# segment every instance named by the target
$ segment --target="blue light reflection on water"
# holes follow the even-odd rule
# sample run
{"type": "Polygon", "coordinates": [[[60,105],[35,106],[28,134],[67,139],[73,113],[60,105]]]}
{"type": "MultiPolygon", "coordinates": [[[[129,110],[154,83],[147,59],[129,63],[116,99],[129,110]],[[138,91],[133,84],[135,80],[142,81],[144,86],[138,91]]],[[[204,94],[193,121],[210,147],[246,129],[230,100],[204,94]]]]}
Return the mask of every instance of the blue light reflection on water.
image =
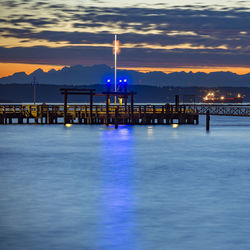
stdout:
{"type": "Polygon", "coordinates": [[[250,201],[249,197],[250,183],[250,136],[249,132],[250,118],[234,118],[212,117],[210,134],[206,133],[202,117],[200,126],[180,126],[176,128],[169,126],[122,126],[117,130],[103,126],[73,126],[67,129],[60,125],[52,126],[0,126],[1,141],[0,148],[1,163],[0,169],[0,249],[8,250],[25,249],[146,249],[223,249],[250,249],[250,201]]]}
{"type": "Polygon", "coordinates": [[[117,130],[112,126],[108,129],[103,129],[101,137],[101,154],[100,158],[102,159],[100,166],[102,179],[100,188],[101,190],[101,204],[102,212],[100,228],[104,235],[100,238],[102,246],[106,246],[110,250],[119,248],[120,249],[135,249],[135,239],[133,211],[133,204],[134,206],[133,196],[135,192],[133,184],[134,160],[134,151],[133,153],[134,143],[133,130],[132,126],[122,126],[117,130]]]}

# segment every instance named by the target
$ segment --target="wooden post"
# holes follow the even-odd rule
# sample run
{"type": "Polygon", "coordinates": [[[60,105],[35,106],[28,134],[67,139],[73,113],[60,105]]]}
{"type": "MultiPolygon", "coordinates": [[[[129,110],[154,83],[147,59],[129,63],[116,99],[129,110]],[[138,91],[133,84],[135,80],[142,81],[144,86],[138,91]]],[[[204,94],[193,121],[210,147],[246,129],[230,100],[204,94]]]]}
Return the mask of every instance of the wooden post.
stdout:
{"type": "Polygon", "coordinates": [[[210,129],[210,114],[209,110],[207,110],[206,115],[206,131],[209,131],[210,129]]]}
{"type": "Polygon", "coordinates": [[[196,123],[198,126],[199,122],[199,115],[197,113],[196,119],[196,123]]]}
{"type": "Polygon", "coordinates": [[[0,124],[4,124],[4,119],[3,115],[0,115],[0,124]]]}
{"type": "Polygon", "coordinates": [[[38,105],[34,106],[36,107],[35,120],[35,124],[38,124],[39,110],[38,112],[39,106],[38,105]]]}
{"type": "Polygon", "coordinates": [[[166,105],[166,114],[169,114],[170,110],[170,104],[166,104],[165,107],[166,105]]]}
{"type": "Polygon", "coordinates": [[[152,124],[155,124],[155,105],[153,105],[153,111],[152,124]]]}
{"type": "Polygon", "coordinates": [[[49,121],[48,116],[48,111],[46,111],[45,118],[45,124],[48,124],[49,123],[48,119],[49,121]]]}
{"type": "Polygon", "coordinates": [[[87,124],[87,107],[85,104],[84,109],[84,124],[87,124]]]}
{"type": "Polygon", "coordinates": [[[146,122],[146,116],[147,118],[146,113],[146,108],[147,110],[146,105],[144,105],[143,110],[142,123],[142,124],[146,124],[147,120],[146,122]]]}
{"type": "MultiPolygon", "coordinates": [[[[72,124],[73,124],[76,117],[76,107],[75,104],[73,108],[74,108],[73,114],[71,115],[72,119],[70,120],[72,120],[72,124]]],[[[72,112],[72,111],[71,110],[71,112],[72,112]]]]}
{"type": "Polygon", "coordinates": [[[96,113],[95,118],[95,123],[99,124],[98,123],[99,117],[99,110],[98,112],[99,108],[96,104],[95,106],[95,115],[96,113]]]}
{"type": "Polygon", "coordinates": [[[55,122],[56,118],[56,106],[52,106],[52,111],[51,115],[52,123],[57,123],[55,122]]]}
{"type": "Polygon", "coordinates": [[[110,124],[109,123],[109,94],[106,94],[106,125],[110,124]]]}
{"type": "MultiPolygon", "coordinates": [[[[23,117],[21,113],[18,118],[18,124],[23,124],[23,117]]],[[[6,124],[7,124],[7,123],[6,122],[6,124]]]]}
{"type": "Polygon", "coordinates": [[[92,124],[93,120],[93,93],[91,90],[90,97],[90,124],[92,124]]]}
{"type": "Polygon", "coordinates": [[[118,112],[119,108],[117,107],[116,106],[115,113],[115,129],[119,128],[118,127],[118,112]]]}
{"type": "Polygon", "coordinates": [[[163,105],[162,108],[161,114],[164,115],[164,113],[165,107],[163,105]]]}
{"type": "Polygon", "coordinates": [[[178,112],[179,104],[179,95],[175,95],[175,100],[176,112],[178,112]]]}
{"type": "Polygon", "coordinates": [[[32,111],[31,113],[32,109],[32,106],[30,105],[29,104],[28,111],[27,124],[29,124],[29,118],[32,117],[32,111]]]}
{"type": "Polygon", "coordinates": [[[174,108],[173,110],[173,105],[171,105],[170,108],[170,113],[173,114],[174,108]]]}
{"type": "Polygon", "coordinates": [[[165,107],[163,106],[162,105],[161,110],[160,121],[158,118],[158,122],[161,124],[164,124],[164,113],[165,107]]]}
{"type": "Polygon", "coordinates": [[[64,90],[64,126],[67,122],[67,100],[68,102],[67,97],[67,90],[64,90]]]}
{"type": "Polygon", "coordinates": [[[78,111],[78,123],[81,124],[82,122],[81,111],[78,111]]]}
{"type": "Polygon", "coordinates": [[[124,102],[125,104],[125,112],[127,112],[127,96],[126,94],[124,102]]]}
{"type": "Polygon", "coordinates": [[[134,122],[134,97],[132,92],[131,97],[131,113],[132,125],[134,122]]]}
{"type": "Polygon", "coordinates": [[[43,104],[40,108],[40,124],[44,123],[43,122],[43,110],[44,112],[43,104]]]}

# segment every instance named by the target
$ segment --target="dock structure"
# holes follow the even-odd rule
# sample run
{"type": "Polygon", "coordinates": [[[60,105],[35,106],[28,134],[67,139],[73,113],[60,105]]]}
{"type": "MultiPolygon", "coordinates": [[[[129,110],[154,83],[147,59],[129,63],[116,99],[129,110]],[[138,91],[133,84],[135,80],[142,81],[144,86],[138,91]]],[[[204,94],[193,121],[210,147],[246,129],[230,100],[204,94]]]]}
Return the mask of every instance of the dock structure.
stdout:
{"type": "Polygon", "coordinates": [[[67,104],[66,109],[64,105],[48,105],[44,104],[40,105],[0,105],[0,124],[63,124],[67,123],[86,124],[136,124],[140,125],[155,124],[199,124],[199,114],[189,110],[183,105],[130,105],[112,105],[107,102],[106,105],[73,105],[67,104]]]}
{"type": "Polygon", "coordinates": [[[187,109],[186,105],[179,105],[179,96],[176,96],[176,100],[175,105],[165,104],[167,105],[134,105],[134,98],[135,92],[127,92],[127,89],[123,92],[113,92],[108,89],[108,91],[97,94],[95,89],[87,89],[65,88],[59,90],[64,97],[64,105],[48,105],[44,104],[40,105],[0,105],[0,124],[31,124],[70,124],[76,123],[81,124],[114,124],[116,128],[120,124],[128,125],[167,124],[199,124],[199,114],[191,109],[187,109]],[[69,105],[68,100],[70,95],[89,95],[89,104],[85,105],[69,105]],[[105,105],[94,105],[94,97],[101,97],[105,97],[105,105]],[[120,103],[116,104],[111,104],[111,98],[118,97],[120,103]]]}

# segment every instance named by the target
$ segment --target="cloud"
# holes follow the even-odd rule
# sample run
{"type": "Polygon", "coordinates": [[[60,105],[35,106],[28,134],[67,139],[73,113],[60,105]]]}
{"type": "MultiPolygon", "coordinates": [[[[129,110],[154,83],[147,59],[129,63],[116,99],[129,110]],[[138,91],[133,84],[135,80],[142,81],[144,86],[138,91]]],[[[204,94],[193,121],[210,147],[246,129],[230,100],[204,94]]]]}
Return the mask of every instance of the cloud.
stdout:
{"type": "Polygon", "coordinates": [[[11,9],[19,8],[25,4],[25,12],[2,17],[0,21],[0,35],[5,38],[18,38],[20,42],[41,40],[53,43],[67,42],[69,46],[60,48],[35,47],[25,48],[18,47],[10,49],[0,48],[5,55],[1,55],[1,60],[8,60],[6,54],[10,53],[9,60],[14,60],[13,50],[17,52],[17,60],[28,60],[24,53],[32,53],[29,60],[43,60],[49,63],[69,60],[74,64],[80,61],[95,60],[95,62],[108,60],[110,65],[112,59],[107,59],[110,48],[106,48],[70,46],[82,44],[93,44],[101,46],[112,43],[114,33],[118,33],[122,44],[132,44],[131,49],[122,49],[123,63],[131,64],[132,60],[142,65],[144,63],[150,65],[149,58],[151,58],[151,64],[158,63],[162,65],[169,64],[180,65],[209,65],[230,65],[234,63],[241,65],[250,65],[248,57],[250,46],[249,42],[250,36],[250,10],[242,7],[234,8],[214,6],[191,5],[171,7],[164,4],[155,5],[154,8],[134,7],[104,7],[79,5],[75,6],[64,3],[60,4],[44,1],[3,1],[4,5],[11,9]],[[165,46],[176,46],[176,49],[163,49],[165,46]],[[34,52],[42,58],[33,56],[34,52]],[[31,13],[32,8],[37,11],[31,13]],[[58,58],[51,58],[51,54],[58,58]],[[77,53],[82,53],[80,58],[77,53]],[[73,63],[74,57],[77,62],[73,63]],[[66,56],[62,57],[64,52],[66,56]]]}
{"type": "MultiPolygon", "coordinates": [[[[230,49],[227,54],[220,50],[214,50],[212,51],[204,49],[197,50],[187,49],[161,50],[144,49],[123,49],[119,57],[119,67],[177,67],[200,66],[206,66],[208,65],[216,67],[227,66],[227,67],[234,66],[250,67],[250,52],[246,53],[241,53],[230,49]]],[[[74,47],[68,46],[59,48],[37,47],[25,48],[21,47],[11,48],[6,48],[0,47],[0,62],[7,62],[32,63],[47,64],[69,65],[80,64],[86,65],[97,64],[102,64],[113,65],[113,57],[111,48],[101,47],[74,47]]]]}
{"type": "MultiPolygon", "coordinates": [[[[21,4],[22,6],[22,3],[14,0],[2,0],[1,3],[1,5],[6,7],[9,8],[15,8],[20,6],[21,4]]],[[[29,0],[27,2],[28,4],[29,0]]]]}
{"type": "Polygon", "coordinates": [[[58,23],[58,21],[57,19],[39,18],[32,18],[25,16],[18,18],[9,20],[9,23],[16,25],[30,24],[31,25],[34,27],[41,27],[50,25],[54,25],[58,23]]]}
{"type": "MultiPolygon", "coordinates": [[[[247,40],[250,38],[250,12],[241,9],[237,9],[225,11],[217,10],[212,10],[207,7],[202,9],[189,8],[169,9],[137,8],[110,8],[86,7],[74,14],[70,14],[70,17],[60,12],[60,8],[65,10],[65,5],[61,4],[53,5],[46,5],[45,10],[55,9],[59,12],[60,18],[34,17],[27,17],[23,16],[4,21],[21,26],[22,24],[29,23],[34,28],[39,28],[43,26],[51,26],[50,30],[39,31],[39,35],[36,31],[30,32],[30,37],[36,39],[48,39],[48,41],[67,41],[71,43],[78,43],[82,41],[93,43],[98,43],[101,41],[96,33],[100,33],[98,29],[102,30],[101,34],[108,33],[112,34],[114,30],[123,35],[123,43],[140,43],[145,42],[151,44],[169,45],[187,43],[197,46],[219,46],[224,45],[232,48],[241,46],[242,47],[248,46],[247,40]],[[65,31],[53,31],[54,25],[64,21],[70,21],[72,22],[72,27],[80,30],[75,32],[65,31]],[[92,34],[87,35],[86,29],[93,29],[92,34]],[[184,35],[191,32],[197,35],[184,35]],[[53,32],[55,38],[50,37],[53,32]],[[95,34],[96,41],[92,40],[95,34]],[[243,36],[240,32],[246,32],[243,36]]],[[[14,33],[10,34],[15,37],[14,33]]],[[[67,10],[72,12],[72,9],[67,10]]]]}

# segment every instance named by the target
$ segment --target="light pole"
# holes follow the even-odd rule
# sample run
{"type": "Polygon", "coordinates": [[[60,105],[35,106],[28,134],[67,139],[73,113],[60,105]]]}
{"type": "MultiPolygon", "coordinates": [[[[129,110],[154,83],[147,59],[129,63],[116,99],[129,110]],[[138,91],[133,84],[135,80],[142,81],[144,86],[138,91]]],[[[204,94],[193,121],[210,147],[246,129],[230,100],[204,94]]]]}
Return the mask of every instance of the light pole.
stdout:
{"type": "MultiPolygon", "coordinates": [[[[115,85],[115,93],[117,89],[116,90],[117,84],[117,36],[115,33],[115,45],[114,43],[115,47],[114,49],[115,63],[115,70],[114,74],[115,73],[114,77],[115,85]]],[[[116,95],[115,97],[115,105],[116,103],[116,95]]]]}

